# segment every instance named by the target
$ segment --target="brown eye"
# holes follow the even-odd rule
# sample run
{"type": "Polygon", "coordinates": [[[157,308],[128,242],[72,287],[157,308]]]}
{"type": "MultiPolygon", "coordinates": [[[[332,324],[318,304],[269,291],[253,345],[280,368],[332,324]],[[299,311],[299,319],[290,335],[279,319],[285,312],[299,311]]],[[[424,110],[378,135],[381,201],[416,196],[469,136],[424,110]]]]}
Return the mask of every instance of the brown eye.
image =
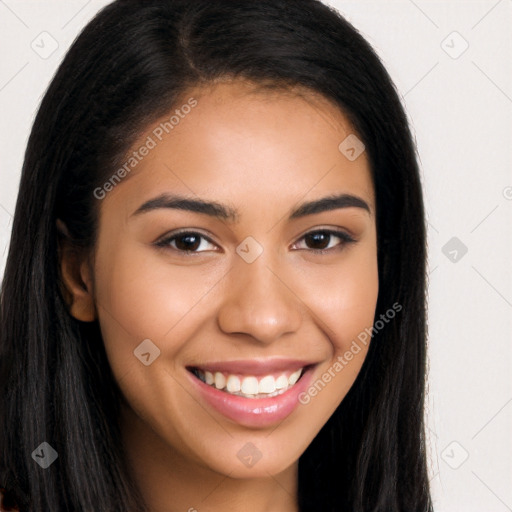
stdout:
{"type": "Polygon", "coordinates": [[[306,244],[306,248],[316,252],[322,253],[343,248],[346,245],[357,241],[345,232],[334,230],[316,230],[308,233],[302,237],[306,244]],[[341,243],[330,245],[334,238],[341,240],[341,243]]]}
{"type": "Polygon", "coordinates": [[[184,231],[183,232],[172,234],[155,243],[156,246],[165,248],[169,248],[172,250],[184,253],[197,253],[204,252],[204,250],[197,250],[201,247],[207,246],[208,243],[213,244],[207,237],[198,232],[184,231]]]}
{"type": "Polygon", "coordinates": [[[201,237],[194,234],[186,234],[184,235],[180,235],[175,238],[176,244],[176,248],[180,250],[189,251],[195,251],[200,245],[201,237]]]}

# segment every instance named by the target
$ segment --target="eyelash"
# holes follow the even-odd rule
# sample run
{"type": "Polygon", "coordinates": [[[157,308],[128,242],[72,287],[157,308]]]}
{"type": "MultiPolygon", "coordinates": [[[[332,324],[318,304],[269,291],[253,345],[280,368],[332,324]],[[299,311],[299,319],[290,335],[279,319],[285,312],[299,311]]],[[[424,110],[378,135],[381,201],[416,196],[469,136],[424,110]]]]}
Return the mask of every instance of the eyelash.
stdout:
{"type": "MultiPolygon", "coordinates": [[[[343,242],[332,248],[326,249],[305,249],[316,254],[324,254],[343,249],[346,245],[357,242],[356,240],[345,232],[343,231],[327,229],[320,229],[311,231],[302,236],[299,240],[303,240],[307,236],[317,234],[332,235],[341,239],[343,242]]],[[[170,242],[184,235],[195,235],[206,240],[211,244],[216,245],[210,238],[198,232],[183,230],[166,237],[154,243],[154,245],[160,248],[173,250],[186,256],[192,256],[206,251],[187,251],[174,248],[169,246],[170,242]]]]}

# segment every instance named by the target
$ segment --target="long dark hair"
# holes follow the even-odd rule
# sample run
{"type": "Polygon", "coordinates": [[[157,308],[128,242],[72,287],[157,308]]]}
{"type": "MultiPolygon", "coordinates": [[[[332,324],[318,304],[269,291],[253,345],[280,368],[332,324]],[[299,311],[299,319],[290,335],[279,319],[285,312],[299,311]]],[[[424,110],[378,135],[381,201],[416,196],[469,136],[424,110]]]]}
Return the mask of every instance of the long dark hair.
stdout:
{"type": "Polygon", "coordinates": [[[397,302],[403,308],[382,330],[375,330],[364,365],[350,391],[299,460],[299,502],[301,511],[399,512],[431,511],[425,440],[424,407],[426,364],[426,251],[424,207],[415,148],[404,110],[390,77],[369,44],[337,11],[316,0],[259,0],[254,2],[229,0],[118,0],[102,9],[73,43],[44,96],[28,141],[1,294],[0,328],[0,487],[7,489],[6,504],[16,502],[22,511],[109,511],[146,510],[123,455],[118,418],[119,392],[109,366],[97,322],[83,323],[70,316],[61,283],[56,218],[63,220],[76,247],[90,250],[96,242],[99,203],[93,193],[117,169],[123,155],[147,126],[175,106],[188,88],[226,78],[245,78],[264,87],[285,89],[298,85],[321,94],[338,105],[366,146],[376,195],[379,286],[376,320],[397,302]],[[55,463],[43,470],[30,456],[46,440],[59,455],[55,463]]]}

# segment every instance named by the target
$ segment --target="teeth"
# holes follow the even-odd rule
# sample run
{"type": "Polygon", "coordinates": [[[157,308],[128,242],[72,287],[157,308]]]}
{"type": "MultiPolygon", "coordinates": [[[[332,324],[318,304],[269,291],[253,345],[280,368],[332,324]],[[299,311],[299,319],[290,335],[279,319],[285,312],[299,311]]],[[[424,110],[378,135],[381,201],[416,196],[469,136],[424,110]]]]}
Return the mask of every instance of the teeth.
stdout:
{"type": "Polygon", "coordinates": [[[227,390],[231,393],[240,391],[241,389],[240,379],[234,375],[230,375],[227,380],[227,390]]]}
{"type": "Polygon", "coordinates": [[[281,375],[275,382],[275,385],[277,389],[283,389],[287,387],[289,383],[288,380],[285,375],[281,375]]]}
{"type": "Polygon", "coordinates": [[[272,375],[263,376],[259,381],[256,376],[239,377],[235,375],[226,375],[221,372],[213,372],[195,369],[195,374],[204,382],[226,392],[237,395],[252,398],[259,398],[263,396],[270,397],[281,394],[298,381],[303,371],[303,368],[292,373],[288,376],[285,374],[281,374],[276,378],[272,375]]]}
{"type": "Polygon", "coordinates": [[[261,380],[258,385],[258,392],[261,393],[273,393],[276,389],[275,379],[271,376],[267,376],[262,379],[261,380]]]}
{"type": "Polygon", "coordinates": [[[254,395],[258,394],[258,387],[259,389],[258,380],[254,377],[245,377],[242,381],[241,391],[245,394],[254,395]]]}
{"type": "Polygon", "coordinates": [[[296,372],[292,373],[288,379],[288,380],[290,384],[291,385],[295,384],[298,380],[300,376],[302,370],[297,370],[296,372]]]}
{"type": "Polygon", "coordinates": [[[218,389],[223,389],[226,385],[226,380],[223,374],[219,372],[216,372],[214,376],[215,387],[218,389]]]}

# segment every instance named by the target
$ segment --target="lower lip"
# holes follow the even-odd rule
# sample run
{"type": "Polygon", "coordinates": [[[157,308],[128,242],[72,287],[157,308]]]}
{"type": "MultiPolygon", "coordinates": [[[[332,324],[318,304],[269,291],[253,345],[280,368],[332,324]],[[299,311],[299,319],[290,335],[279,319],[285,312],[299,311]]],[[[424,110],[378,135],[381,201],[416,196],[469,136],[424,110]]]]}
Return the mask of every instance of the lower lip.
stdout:
{"type": "Polygon", "coordinates": [[[192,383],[197,389],[200,395],[215,409],[229,419],[243,426],[256,428],[270,426],[283,420],[293,412],[299,404],[299,394],[305,391],[309,386],[315,366],[311,366],[304,373],[294,386],[283,393],[274,397],[266,398],[247,398],[222,391],[205,383],[189,371],[187,373],[192,383]]]}

